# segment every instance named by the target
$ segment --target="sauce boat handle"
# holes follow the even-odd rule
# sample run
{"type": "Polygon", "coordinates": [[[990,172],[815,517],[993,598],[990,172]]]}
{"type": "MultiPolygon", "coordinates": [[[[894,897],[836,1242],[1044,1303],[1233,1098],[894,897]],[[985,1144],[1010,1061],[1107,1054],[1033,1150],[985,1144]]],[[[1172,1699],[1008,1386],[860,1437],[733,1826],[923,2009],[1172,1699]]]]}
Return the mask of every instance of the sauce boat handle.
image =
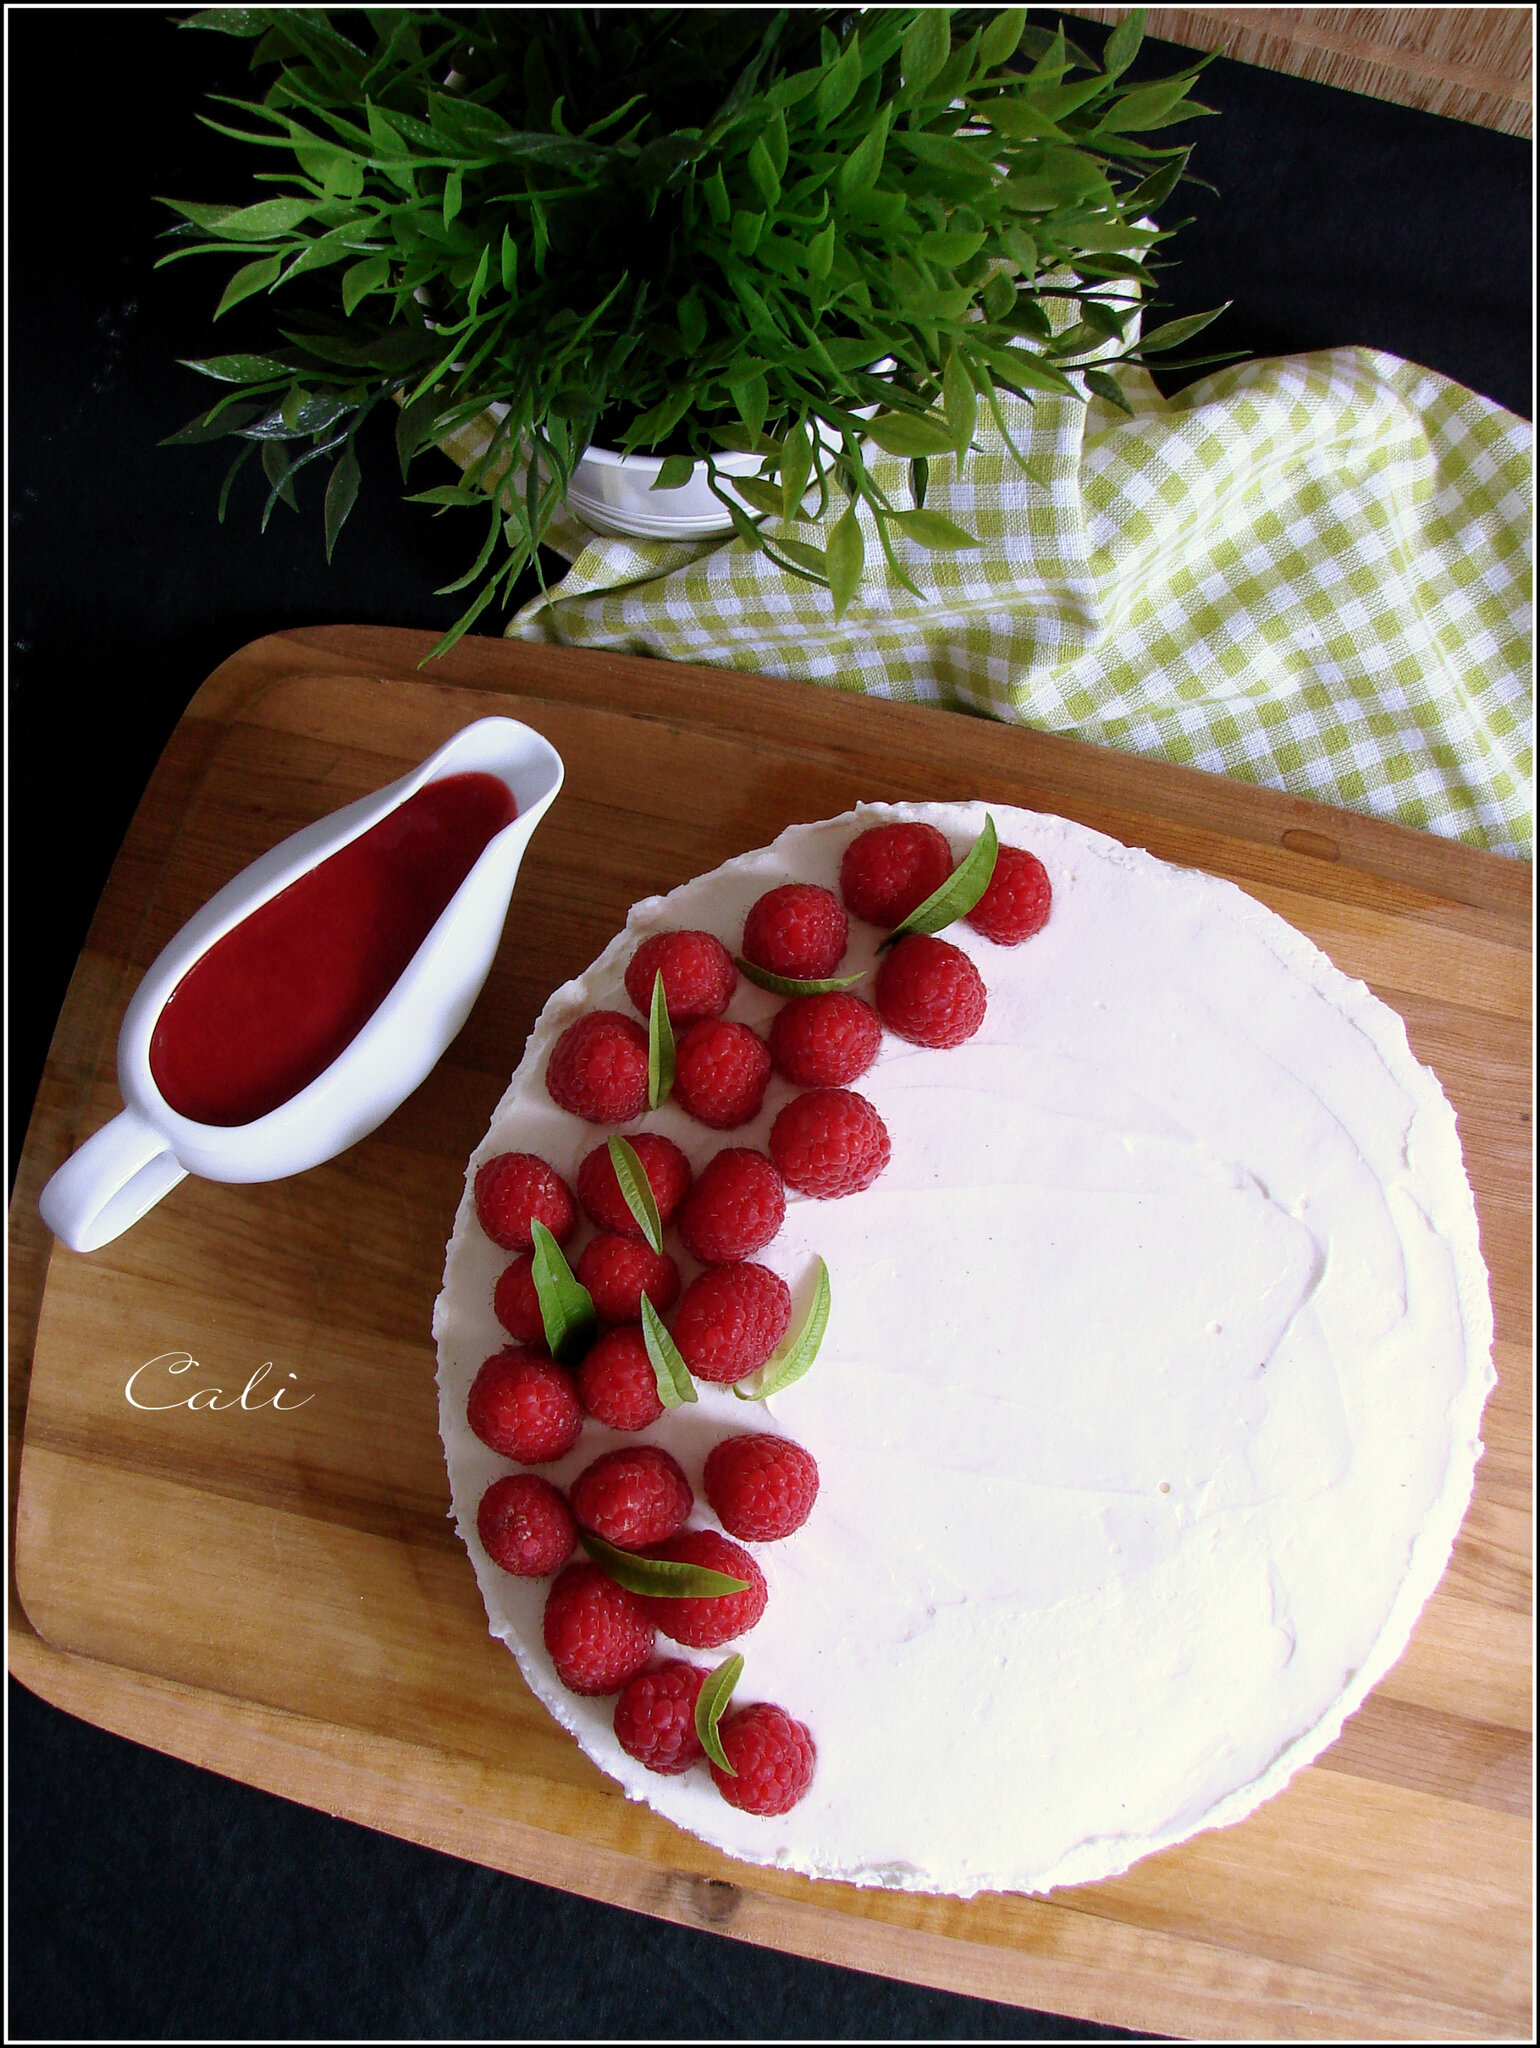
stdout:
{"type": "Polygon", "coordinates": [[[39,1198],[39,1211],[50,1230],[75,1252],[90,1252],[111,1241],[133,1224],[186,1176],[186,1171],[171,1151],[161,1133],[134,1109],[128,1107],[91,1136],[50,1179],[39,1198]]]}

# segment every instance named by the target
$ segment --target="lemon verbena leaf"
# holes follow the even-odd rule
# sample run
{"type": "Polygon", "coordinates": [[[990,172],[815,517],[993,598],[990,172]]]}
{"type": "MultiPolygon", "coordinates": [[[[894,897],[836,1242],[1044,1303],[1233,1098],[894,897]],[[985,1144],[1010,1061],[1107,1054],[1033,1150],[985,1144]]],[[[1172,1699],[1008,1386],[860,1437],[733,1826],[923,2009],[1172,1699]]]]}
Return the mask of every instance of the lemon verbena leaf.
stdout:
{"type": "Polygon", "coordinates": [[[805,1375],[815,1361],[827,1326],[831,1305],[831,1290],[827,1266],[822,1257],[817,1257],[814,1293],[806,1315],[798,1329],[786,1338],[760,1370],[734,1385],[734,1396],[747,1400],[762,1400],[780,1392],[805,1375]]]}
{"type": "Polygon", "coordinates": [[[591,1295],[577,1280],[553,1235],[541,1221],[532,1218],[530,1226],[533,1243],[531,1270],[551,1357],[565,1364],[576,1361],[597,1331],[597,1317],[591,1295]]]}
{"type": "Polygon", "coordinates": [[[736,955],[735,964],[746,979],[768,992],[785,996],[820,994],[844,990],[865,978],[866,969],[854,974],[837,977],[800,979],[776,974],[736,955]]]}
{"type": "Polygon", "coordinates": [[[623,1199],[651,1249],[658,1254],[663,1251],[663,1224],[649,1180],[638,1154],[624,1137],[613,1133],[608,1140],[608,1150],[623,1199]]]}
{"type": "Polygon", "coordinates": [[[739,1775],[725,1756],[718,1732],[719,1722],[745,1666],[742,1653],[735,1653],[709,1673],[697,1697],[694,1718],[697,1736],[708,1759],[731,1776],[739,1775]]]}
{"type": "Polygon", "coordinates": [[[994,871],[998,850],[997,832],[991,815],[986,814],[985,826],[971,850],[946,881],[893,930],[882,943],[884,948],[913,933],[935,934],[971,911],[985,893],[994,871]]]}
{"type": "Polygon", "coordinates": [[[593,1562],[625,1589],[643,1595],[680,1598],[719,1597],[747,1590],[748,1582],[704,1567],[677,1561],[653,1559],[619,1549],[589,1531],[579,1529],[579,1539],[593,1562]]]}
{"type": "Polygon", "coordinates": [[[668,1013],[662,973],[655,974],[649,1017],[648,1086],[648,1104],[650,1109],[657,1109],[668,1097],[672,1090],[675,1066],[675,1043],[668,1013]]]}
{"type": "Polygon", "coordinates": [[[644,1294],[641,1300],[641,1322],[645,1348],[654,1373],[658,1396],[666,1409],[698,1402],[698,1394],[688,1367],[650,1299],[644,1294]]]}

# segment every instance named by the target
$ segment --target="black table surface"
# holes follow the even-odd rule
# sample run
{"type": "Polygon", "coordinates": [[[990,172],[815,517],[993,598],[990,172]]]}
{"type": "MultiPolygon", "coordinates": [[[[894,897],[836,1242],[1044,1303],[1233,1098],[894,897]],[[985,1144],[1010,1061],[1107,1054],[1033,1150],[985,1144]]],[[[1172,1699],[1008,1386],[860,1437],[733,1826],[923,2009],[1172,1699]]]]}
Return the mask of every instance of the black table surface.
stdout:
{"type": "MultiPolygon", "coordinates": [[[[214,522],[223,449],[165,450],[156,443],[207,403],[207,386],[175,360],[262,339],[258,328],[210,330],[217,266],[190,262],[154,271],[165,216],[151,197],[239,197],[245,163],[195,119],[203,92],[244,89],[245,45],[173,28],[157,10],[42,8],[8,13],[10,289],[10,1158],[12,1174],[64,989],[116,851],[164,743],[203,676],[241,644],[283,626],[340,621],[444,628],[457,600],[434,595],[470,558],[465,529],[402,503],[389,445],[366,448],[363,493],[328,569],[313,491],[258,538],[255,486],[214,522]]],[[[287,1803],[90,1728],[12,1684],[8,1693],[11,1803],[9,2031],[13,2038],[1118,2038],[1112,2030],[869,1977],[642,1918],[479,1868],[287,1803]]],[[[1266,355],[1364,343],[1428,365],[1528,417],[1532,392],[1531,156],[1521,140],[1230,62],[1215,63],[1201,93],[1221,116],[1195,125],[1193,170],[1217,189],[1182,191],[1167,296],[1171,315],[1231,301],[1213,342],[1266,355]]],[[[1140,64],[1165,72],[1186,55],[1152,44],[1140,64]]],[[[1070,25],[1091,46],[1102,31],[1070,25]]]]}

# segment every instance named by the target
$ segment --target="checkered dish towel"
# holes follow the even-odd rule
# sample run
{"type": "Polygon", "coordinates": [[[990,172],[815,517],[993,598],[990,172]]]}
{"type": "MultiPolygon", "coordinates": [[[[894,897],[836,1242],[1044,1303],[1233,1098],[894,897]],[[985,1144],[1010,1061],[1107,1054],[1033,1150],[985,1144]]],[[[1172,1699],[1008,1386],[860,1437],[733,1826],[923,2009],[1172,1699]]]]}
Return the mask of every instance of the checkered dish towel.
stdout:
{"type": "MultiPolygon", "coordinates": [[[[1100,400],[1003,401],[1011,436],[1046,482],[1025,476],[982,411],[977,444],[959,474],[952,457],[932,460],[927,501],[981,539],[981,550],[934,553],[893,536],[925,604],[894,581],[864,514],[867,571],[858,597],[836,625],[826,590],[790,577],[740,541],[677,543],[608,539],[568,519],[551,538],[573,567],[551,596],[528,604],[508,629],[515,636],[760,671],[870,695],[960,708],[1279,788],[1513,855],[1532,857],[1530,634],[1531,430],[1526,422],[1441,376],[1380,352],[1343,349],[1225,368],[1166,402],[1143,372],[1127,376],[1132,419],[1100,400]]],[[[908,504],[907,462],[878,456],[872,474],[895,503],[908,504]]]]}

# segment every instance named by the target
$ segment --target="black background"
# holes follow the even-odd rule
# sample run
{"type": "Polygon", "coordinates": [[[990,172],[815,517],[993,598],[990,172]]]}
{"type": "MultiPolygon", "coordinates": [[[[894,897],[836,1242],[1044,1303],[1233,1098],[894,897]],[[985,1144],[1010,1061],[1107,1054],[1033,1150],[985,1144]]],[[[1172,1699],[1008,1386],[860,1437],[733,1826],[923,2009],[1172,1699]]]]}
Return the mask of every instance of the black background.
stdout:
{"type": "MultiPolygon", "coordinates": [[[[225,267],[196,259],[154,272],[165,216],[151,198],[248,199],[241,152],[195,123],[201,92],[245,88],[245,45],[172,28],[159,10],[44,9],[8,12],[10,294],[10,1156],[12,1172],[66,982],[116,850],[164,742],[205,673],[247,640],[289,625],[342,621],[444,628],[458,602],[432,593],[466,566],[475,543],[463,526],[402,504],[389,440],[365,448],[363,492],[328,570],[319,536],[318,483],[258,539],[259,488],[238,489],[224,528],[213,517],[225,453],[155,445],[207,403],[209,387],[175,360],[263,340],[261,302],[209,328],[225,267]]],[[[562,2037],[1107,2038],[1109,2031],[869,1978],[597,1906],[303,1810],[88,1728],[11,1685],[11,2030],[16,2037],[562,2037]]],[[[1200,89],[1221,118],[1193,125],[1194,171],[1219,191],[1184,188],[1163,215],[1193,219],[1170,249],[1169,313],[1233,302],[1204,343],[1281,354],[1358,343],[1438,369],[1527,417],[1531,409],[1530,148],[1518,139],[1222,61],[1200,89]]],[[[1151,44],[1138,69],[1157,76],[1187,55],[1151,44]]],[[[1074,23],[1070,33],[1094,49],[1102,32],[1074,23]]]]}

